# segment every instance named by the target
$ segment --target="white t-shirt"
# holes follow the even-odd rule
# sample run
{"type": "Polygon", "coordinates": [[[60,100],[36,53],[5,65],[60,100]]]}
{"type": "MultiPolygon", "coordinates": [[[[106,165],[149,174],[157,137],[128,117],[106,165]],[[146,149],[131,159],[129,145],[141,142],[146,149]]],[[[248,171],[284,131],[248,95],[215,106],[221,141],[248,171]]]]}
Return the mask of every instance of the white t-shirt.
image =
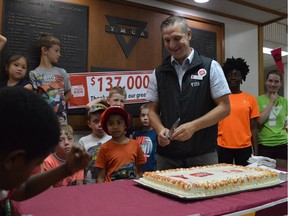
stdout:
{"type": "Polygon", "coordinates": [[[104,137],[100,138],[96,137],[91,134],[90,134],[86,136],[85,136],[81,138],[80,137],[79,144],[81,146],[87,151],[92,147],[97,145],[101,145],[111,139],[111,136],[106,134],[105,133],[104,137]]]}
{"type": "Polygon", "coordinates": [[[98,154],[99,149],[103,143],[104,143],[111,139],[111,136],[105,134],[104,137],[100,138],[96,137],[91,134],[81,138],[79,141],[79,145],[81,146],[90,154],[91,158],[90,162],[89,162],[87,167],[85,169],[84,176],[85,180],[85,184],[96,183],[97,175],[97,170],[95,166],[95,162],[98,154]]]}

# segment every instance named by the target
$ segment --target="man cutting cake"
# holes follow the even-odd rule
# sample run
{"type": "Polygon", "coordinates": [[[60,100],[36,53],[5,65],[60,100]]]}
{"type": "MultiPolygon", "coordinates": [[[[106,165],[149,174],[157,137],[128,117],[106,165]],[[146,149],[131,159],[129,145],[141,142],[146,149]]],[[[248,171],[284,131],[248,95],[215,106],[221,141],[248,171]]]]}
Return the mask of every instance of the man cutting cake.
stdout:
{"type": "Polygon", "coordinates": [[[214,164],[218,163],[218,158],[216,150],[217,142],[217,122],[229,115],[230,109],[229,97],[230,91],[221,66],[216,61],[203,56],[190,46],[189,42],[192,37],[192,32],[187,22],[184,18],[177,16],[171,16],[162,22],[160,27],[165,47],[170,55],[160,66],[155,69],[151,77],[147,91],[146,98],[150,102],[149,118],[152,126],[156,131],[158,135],[157,156],[157,169],[161,170],[182,167],[188,167],[214,164]],[[179,125],[170,136],[169,130],[172,126],[180,117],[179,125]]]}

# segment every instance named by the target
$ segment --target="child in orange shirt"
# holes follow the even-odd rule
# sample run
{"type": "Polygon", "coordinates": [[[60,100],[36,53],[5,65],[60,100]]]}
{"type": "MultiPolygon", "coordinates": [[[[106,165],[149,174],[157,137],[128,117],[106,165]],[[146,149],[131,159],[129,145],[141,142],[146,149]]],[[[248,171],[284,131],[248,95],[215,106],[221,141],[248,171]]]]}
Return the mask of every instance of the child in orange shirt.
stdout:
{"type": "Polygon", "coordinates": [[[143,172],[141,168],[141,165],[146,163],[146,159],[138,141],[129,138],[125,136],[126,131],[130,123],[130,119],[129,115],[122,107],[118,106],[111,106],[104,111],[101,116],[101,125],[104,131],[108,134],[112,136],[112,138],[101,146],[99,150],[95,165],[98,170],[97,183],[105,182],[109,182],[114,180],[125,179],[129,179],[134,178],[138,176],[142,176],[143,172]]]}
{"type": "MultiPolygon", "coordinates": [[[[74,135],[72,127],[68,125],[61,125],[60,132],[60,139],[59,143],[56,148],[55,152],[51,153],[44,161],[42,164],[42,170],[47,171],[54,168],[59,166],[64,163],[65,163],[67,156],[71,149],[74,144],[74,135]]],[[[84,169],[81,169],[81,170],[77,172],[72,175],[65,178],[53,185],[55,187],[66,186],[79,185],[83,184],[84,176],[84,169]]]]}
{"type": "Polygon", "coordinates": [[[224,64],[223,69],[226,78],[231,92],[229,96],[230,104],[230,115],[219,122],[218,127],[218,155],[219,163],[227,163],[246,166],[248,163],[247,161],[253,152],[252,147],[254,151],[254,155],[257,155],[258,148],[257,139],[257,119],[260,115],[256,98],[252,95],[242,91],[240,87],[242,82],[246,80],[246,77],[249,72],[249,67],[244,59],[240,58],[235,59],[236,58],[227,58],[224,64]]]}
{"type": "MultiPolygon", "coordinates": [[[[98,98],[90,102],[86,105],[86,109],[88,110],[94,105],[98,103],[102,103],[108,106],[120,106],[124,108],[126,102],[127,94],[125,87],[117,86],[115,86],[111,88],[109,92],[109,96],[106,98],[98,98]]],[[[127,129],[126,136],[130,138],[132,138],[133,129],[132,124],[132,116],[133,115],[129,114],[130,119],[131,119],[129,128],[127,129]]]]}

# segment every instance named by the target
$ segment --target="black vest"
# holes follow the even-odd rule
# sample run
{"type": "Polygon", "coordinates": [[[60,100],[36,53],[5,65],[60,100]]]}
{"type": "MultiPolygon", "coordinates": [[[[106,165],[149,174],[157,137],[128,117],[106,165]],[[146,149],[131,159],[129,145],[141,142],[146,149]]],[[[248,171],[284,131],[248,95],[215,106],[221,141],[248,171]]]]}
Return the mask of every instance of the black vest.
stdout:
{"type": "MultiPolygon", "coordinates": [[[[164,61],[162,65],[156,68],[156,76],[158,87],[159,98],[160,116],[162,124],[167,128],[170,129],[174,122],[180,117],[180,124],[186,123],[198,118],[206,114],[216,106],[211,96],[210,87],[210,68],[212,59],[199,55],[199,53],[194,50],[194,57],[185,74],[182,81],[182,91],[180,88],[177,75],[175,70],[171,63],[171,57],[169,57],[164,61]]],[[[171,158],[177,158],[182,159],[216,151],[215,150],[217,145],[217,140],[218,124],[198,131],[188,140],[184,142],[175,141],[171,141],[170,144],[164,147],[157,145],[157,154],[171,158]]]]}

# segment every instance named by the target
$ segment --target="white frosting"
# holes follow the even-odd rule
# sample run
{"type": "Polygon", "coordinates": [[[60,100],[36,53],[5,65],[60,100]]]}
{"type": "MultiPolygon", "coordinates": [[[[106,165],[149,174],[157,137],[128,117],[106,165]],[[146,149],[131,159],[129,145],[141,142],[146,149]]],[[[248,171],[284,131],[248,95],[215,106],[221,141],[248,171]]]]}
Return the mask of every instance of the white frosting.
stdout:
{"type": "Polygon", "coordinates": [[[239,166],[224,164],[215,165],[200,167],[175,169],[162,171],[150,172],[145,173],[143,177],[139,181],[145,185],[165,192],[181,196],[190,197],[203,197],[212,196],[259,188],[267,187],[281,183],[278,173],[273,171],[256,168],[250,168],[239,166]]]}

